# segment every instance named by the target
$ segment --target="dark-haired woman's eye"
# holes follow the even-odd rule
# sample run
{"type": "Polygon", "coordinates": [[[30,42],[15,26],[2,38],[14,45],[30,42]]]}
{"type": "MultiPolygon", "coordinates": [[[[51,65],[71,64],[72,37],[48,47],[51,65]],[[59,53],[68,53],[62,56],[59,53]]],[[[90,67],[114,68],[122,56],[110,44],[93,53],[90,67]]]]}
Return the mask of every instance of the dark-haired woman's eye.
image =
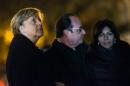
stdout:
{"type": "Polygon", "coordinates": [[[108,32],[107,35],[111,35],[110,36],[114,34],[112,32],[108,32]]]}

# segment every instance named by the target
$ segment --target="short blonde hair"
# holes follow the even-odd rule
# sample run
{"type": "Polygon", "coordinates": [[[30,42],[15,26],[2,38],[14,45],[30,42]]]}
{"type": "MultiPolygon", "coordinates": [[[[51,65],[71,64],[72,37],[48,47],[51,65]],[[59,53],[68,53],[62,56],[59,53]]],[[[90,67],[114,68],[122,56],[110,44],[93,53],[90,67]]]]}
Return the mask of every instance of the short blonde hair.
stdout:
{"type": "Polygon", "coordinates": [[[11,28],[12,31],[14,35],[20,34],[20,29],[19,31],[20,25],[22,25],[24,21],[28,19],[30,17],[39,17],[41,20],[42,22],[43,20],[44,15],[43,14],[39,9],[30,7],[31,8],[25,8],[18,11],[13,17],[10,24],[11,28]]]}

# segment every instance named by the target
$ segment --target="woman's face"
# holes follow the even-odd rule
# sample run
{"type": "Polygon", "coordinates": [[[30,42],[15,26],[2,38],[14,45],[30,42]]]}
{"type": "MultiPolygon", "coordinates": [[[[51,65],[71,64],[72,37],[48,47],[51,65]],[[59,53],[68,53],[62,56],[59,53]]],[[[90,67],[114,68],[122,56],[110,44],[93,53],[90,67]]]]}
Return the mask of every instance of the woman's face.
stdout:
{"type": "Polygon", "coordinates": [[[103,28],[102,33],[100,33],[98,37],[98,41],[101,46],[105,48],[111,48],[113,44],[114,40],[114,35],[110,30],[110,28],[106,26],[106,27],[103,28]]]}
{"type": "Polygon", "coordinates": [[[36,39],[40,38],[43,34],[43,30],[42,23],[39,17],[32,17],[28,18],[28,19],[24,21],[22,27],[24,28],[21,28],[25,31],[22,33],[24,33],[30,37],[28,38],[36,39]]]}

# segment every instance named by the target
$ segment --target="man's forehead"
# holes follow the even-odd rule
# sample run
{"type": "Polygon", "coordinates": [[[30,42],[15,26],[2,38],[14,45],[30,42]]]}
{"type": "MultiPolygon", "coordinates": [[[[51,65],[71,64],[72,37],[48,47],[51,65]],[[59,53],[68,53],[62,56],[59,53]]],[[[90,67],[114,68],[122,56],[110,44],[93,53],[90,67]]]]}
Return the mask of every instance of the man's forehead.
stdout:
{"type": "Polygon", "coordinates": [[[73,21],[79,21],[79,18],[76,16],[70,16],[70,20],[73,21]]]}
{"type": "Polygon", "coordinates": [[[71,16],[70,19],[71,19],[71,23],[72,27],[74,27],[78,28],[82,26],[81,22],[77,16],[71,16]]]}

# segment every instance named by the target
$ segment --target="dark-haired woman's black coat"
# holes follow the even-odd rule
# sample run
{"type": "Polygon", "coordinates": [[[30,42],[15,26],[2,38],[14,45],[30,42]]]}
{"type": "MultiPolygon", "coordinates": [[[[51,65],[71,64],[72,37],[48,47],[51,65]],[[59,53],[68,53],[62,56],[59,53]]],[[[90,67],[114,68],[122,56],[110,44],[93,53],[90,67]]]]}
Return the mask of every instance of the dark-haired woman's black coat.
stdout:
{"type": "Polygon", "coordinates": [[[120,41],[115,44],[114,45],[111,49],[106,49],[100,46],[101,45],[94,46],[90,46],[90,48],[88,50],[88,56],[87,61],[86,59],[88,65],[90,78],[91,84],[93,86],[130,86],[129,77],[130,79],[130,70],[129,72],[130,68],[130,47],[126,42],[120,41]]]}
{"type": "Polygon", "coordinates": [[[9,52],[7,57],[6,68],[7,73],[7,77],[9,84],[9,86],[39,86],[39,80],[43,80],[41,79],[43,78],[39,79],[39,71],[38,73],[39,67],[39,61],[42,57],[43,59],[43,52],[36,47],[31,41],[22,35],[18,35],[14,37],[10,45],[9,52]]]}

